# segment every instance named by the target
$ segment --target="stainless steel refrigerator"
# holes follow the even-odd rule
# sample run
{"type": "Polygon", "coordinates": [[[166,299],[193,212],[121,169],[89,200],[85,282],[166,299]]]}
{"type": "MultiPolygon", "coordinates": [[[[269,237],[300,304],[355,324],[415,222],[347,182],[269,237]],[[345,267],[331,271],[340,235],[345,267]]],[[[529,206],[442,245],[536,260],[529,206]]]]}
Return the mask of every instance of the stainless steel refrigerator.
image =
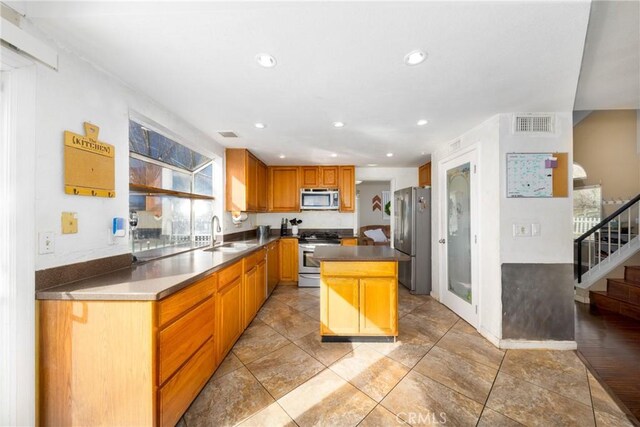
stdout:
{"type": "Polygon", "coordinates": [[[431,290],[431,188],[424,188],[411,187],[398,190],[394,193],[395,204],[394,211],[394,248],[410,256],[412,260],[399,263],[398,268],[399,281],[413,293],[418,294],[429,294],[431,290]]]}

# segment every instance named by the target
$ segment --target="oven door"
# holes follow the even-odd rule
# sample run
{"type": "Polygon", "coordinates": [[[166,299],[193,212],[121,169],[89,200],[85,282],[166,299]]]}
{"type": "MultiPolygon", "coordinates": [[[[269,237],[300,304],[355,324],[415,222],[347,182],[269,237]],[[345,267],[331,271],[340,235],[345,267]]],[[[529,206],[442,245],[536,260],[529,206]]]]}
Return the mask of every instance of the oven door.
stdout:
{"type": "Polygon", "coordinates": [[[314,251],[316,246],[311,244],[299,244],[299,273],[311,273],[320,274],[320,263],[313,258],[314,251]]]}

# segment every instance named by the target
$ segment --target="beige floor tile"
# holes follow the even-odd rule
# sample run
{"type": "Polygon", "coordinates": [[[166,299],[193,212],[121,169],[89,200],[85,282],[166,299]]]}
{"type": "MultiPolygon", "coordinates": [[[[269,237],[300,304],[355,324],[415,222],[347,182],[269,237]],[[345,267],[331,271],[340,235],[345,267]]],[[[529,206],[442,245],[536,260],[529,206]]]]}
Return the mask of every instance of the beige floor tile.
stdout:
{"type": "Polygon", "coordinates": [[[243,366],[242,362],[231,352],[225,357],[225,358],[219,366],[212,377],[212,379],[216,379],[221,377],[243,366]]]}
{"type": "Polygon", "coordinates": [[[358,427],[387,427],[396,425],[400,426],[406,424],[400,417],[392,413],[380,405],[379,405],[374,408],[360,424],[358,424],[358,427]]]}
{"type": "Polygon", "coordinates": [[[280,406],[276,401],[259,412],[255,414],[240,424],[238,425],[241,427],[296,427],[296,425],[293,421],[280,406]]]}
{"type": "Polygon", "coordinates": [[[487,366],[459,356],[435,345],[427,354],[415,367],[414,370],[482,404],[486,401],[497,373],[498,369],[487,366]]]}
{"type": "Polygon", "coordinates": [[[478,423],[477,427],[516,427],[524,425],[503,415],[497,412],[485,407],[483,411],[482,415],[478,423]]]}
{"type": "Polygon", "coordinates": [[[407,373],[409,369],[400,363],[393,360],[370,348],[365,346],[360,346],[332,365],[330,369],[352,384],[378,402],[384,398],[391,390],[407,373]]]}
{"type": "Polygon", "coordinates": [[[292,343],[248,364],[247,367],[274,398],[278,399],[319,372],[323,370],[324,366],[292,343]]]}
{"type": "Polygon", "coordinates": [[[298,311],[302,314],[304,314],[308,316],[317,321],[320,321],[321,316],[320,315],[320,307],[318,302],[318,304],[314,303],[310,304],[305,304],[298,307],[298,311]]]}
{"type": "Polygon", "coordinates": [[[176,427],[187,427],[183,416],[178,422],[176,425],[176,427]]]}
{"type": "Polygon", "coordinates": [[[627,418],[622,410],[621,410],[616,402],[590,372],[587,372],[588,380],[590,385],[590,389],[592,400],[594,410],[603,412],[607,412],[615,416],[627,418]]]}
{"type": "Polygon", "coordinates": [[[633,424],[624,416],[616,416],[607,412],[596,411],[595,410],[596,427],[633,427],[633,424]]]}
{"type": "Polygon", "coordinates": [[[427,299],[419,296],[413,295],[407,292],[398,292],[398,302],[399,310],[409,312],[413,310],[423,304],[427,302],[427,299]]]}
{"type": "Polygon", "coordinates": [[[494,368],[498,368],[502,361],[505,352],[497,348],[475,331],[473,334],[469,333],[464,333],[458,330],[454,327],[438,342],[438,346],[450,352],[477,362],[494,368]]]}
{"type": "Polygon", "coordinates": [[[315,331],[293,342],[295,344],[326,366],[328,366],[351,351],[359,345],[355,343],[327,342],[322,342],[319,331],[315,331]]]}
{"type": "Polygon", "coordinates": [[[479,418],[482,411],[482,405],[440,384],[433,380],[412,370],[389,394],[380,404],[410,424],[415,425],[443,424],[457,426],[466,426],[475,425],[479,418]]]}
{"type": "Polygon", "coordinates": [[[421,305],[413,310],[411,314],[419,317],[438,326],[438,328],[447,330],[453,326],[458,321],[459,317],[449,309],[442,304],[433,299],[429,299],[426,303],[421,305]]]}
{"type": "Polygon", "coordinates": [[[578,401],[591,407],[591,399],[586,368],[574,351],[523,350],[508,350],[500,371],[511,375],[578,401]]]}
{"type": "Polygon", "coordinates": [[[270,298],[257,313],[256,318],[262,321],[267,324],[270,324],[279,319],[298,312],[295,309],[283,303],[278,301],[273,298],[270,298]]]}
{"type": "Polygon", "coordinates": [[[292,341],[300,338],[312,332],[321,330],[319,321],[313,319],[307,315],[297,312],[275,319],[272,322],[268,323],[271,327],[292,341]]]}
{"type": "Polygon", "coordinates": [[[594,425],[593,411],[590,407],[551,391],[504,373],[500,372],[495,382],[487,403],[488,407],[510,418],[527,425],[537,426],[566,425],[586,427],[594,425]]]}
{"type": "Polygon", "coordinates": [[[376,402],[330,370],[327,369],[278,400],[278,402],[299,426],[355,426],[376,406],[376,402]]]}
{"type": "Polygon", "coordinates": [[[243,367],[215,380],[210,380],[188,410],[184,416],[186,423],[189,427],[232,426],[254,414],[271,404],[274,400],[247,369],[243,367]]]}
{"type": "Polygon", "coordinates": [[[254,320],[253,324],[245,330],[234,346],[232,350],[241,362],[245,364],[249,363],[290,343],[289,340],[264,323],[254,320]]]}

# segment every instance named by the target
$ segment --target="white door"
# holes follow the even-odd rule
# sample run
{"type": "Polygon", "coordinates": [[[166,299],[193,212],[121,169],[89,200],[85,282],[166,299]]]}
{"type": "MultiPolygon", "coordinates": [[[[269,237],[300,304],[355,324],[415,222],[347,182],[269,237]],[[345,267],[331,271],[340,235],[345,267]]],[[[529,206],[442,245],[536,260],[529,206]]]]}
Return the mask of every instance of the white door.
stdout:
{"type": "Polygon", "coordinates": [[[477,154],[475,149],[449,160],[445,160],[439,163],[439,181],[442,185],[440,205],[442,211],[440,217],[440,264],[442,267],[441,288],[442,302],[470,324],[477,328],[478,320],[477,227],[478,208],[477,197],[477,177],[476,172],[477,154]]]}

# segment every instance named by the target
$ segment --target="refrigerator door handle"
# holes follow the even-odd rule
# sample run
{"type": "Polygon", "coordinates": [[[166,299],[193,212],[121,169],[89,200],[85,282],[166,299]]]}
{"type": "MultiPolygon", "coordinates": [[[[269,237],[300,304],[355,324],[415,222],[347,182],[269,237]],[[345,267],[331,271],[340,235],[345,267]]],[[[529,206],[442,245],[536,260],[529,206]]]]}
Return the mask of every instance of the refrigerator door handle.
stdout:
{"type": "Polygon", "coordinates": [[[440,239],[438,242],[442,244],[446,243],[446,240],[444,239],[440,239]]]}

